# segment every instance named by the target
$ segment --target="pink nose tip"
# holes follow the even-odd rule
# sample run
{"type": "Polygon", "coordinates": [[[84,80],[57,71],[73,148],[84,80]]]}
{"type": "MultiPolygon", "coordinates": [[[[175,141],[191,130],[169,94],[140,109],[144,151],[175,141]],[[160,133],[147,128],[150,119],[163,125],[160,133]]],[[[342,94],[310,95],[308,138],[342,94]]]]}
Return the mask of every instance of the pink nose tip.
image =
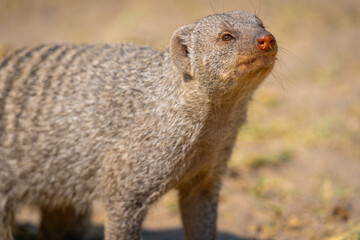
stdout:
{"type": "Polygon", "coordinates": [[[257,41],[259,49],[265,51],[269,51],[275,47],[276,45],[276,41],[272,34],[265,34],[267,35],[263,35],[259,37],[258,37],[257,41]]]}

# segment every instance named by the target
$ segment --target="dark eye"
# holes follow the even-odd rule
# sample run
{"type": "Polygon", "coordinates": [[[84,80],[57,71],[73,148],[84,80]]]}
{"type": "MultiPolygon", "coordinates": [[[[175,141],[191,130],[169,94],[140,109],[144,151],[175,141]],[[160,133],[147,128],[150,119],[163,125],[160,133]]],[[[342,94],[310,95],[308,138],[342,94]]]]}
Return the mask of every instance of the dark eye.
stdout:
{"type": "Polygon", "coordinates": [[[222,40],[225,41],[230,41],[234,39],[235,38],[231,35],[229,34],[225,34],[222,36],[222,40]]]}

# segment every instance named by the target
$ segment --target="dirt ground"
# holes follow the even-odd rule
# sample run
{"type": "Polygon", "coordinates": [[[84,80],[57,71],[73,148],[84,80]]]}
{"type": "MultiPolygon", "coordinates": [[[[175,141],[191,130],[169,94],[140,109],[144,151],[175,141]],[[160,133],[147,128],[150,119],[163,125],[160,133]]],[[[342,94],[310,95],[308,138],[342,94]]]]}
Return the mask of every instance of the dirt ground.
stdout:
{"type": "MultiPolygon", "coordinates": [[[[295,0],[291,1],[275,0],[268,1],[204,0],[145,1],[93,0],[50,0],[0,0],[0,54],[23,45],[32,45],[44,42],[110,42],[129,41],[149,45],[160,49],[165,47],[173,31],[180,26],[212,13],[236,10],[255,12],[263,19],[267,27],[277,38],[280,48],[277,64],[273,73],[257,91],[249,109],[248,124],[240,130],[237,143],[224,180],[220,199],[218,224],[219,240],[271,239],[282,240],[296,239],[307,240],[360,240],[360,30],[360,2],[355,0],[338,1],[334,0],[295,0]]],[[[178,208],[176,202],[176,192],[169,192],[150,211],[145,222],[143,235],[145,240],[178,240],[183,239],[178,208]]],[[[35,207],[25,206],[17,214],[18,230],[17,239],[34,239],[37,224],[40,218],[35,207]]],[[[94,203],[93,225],[89,239],[102,239],[104,215],[101,203],[94,203]]]]}

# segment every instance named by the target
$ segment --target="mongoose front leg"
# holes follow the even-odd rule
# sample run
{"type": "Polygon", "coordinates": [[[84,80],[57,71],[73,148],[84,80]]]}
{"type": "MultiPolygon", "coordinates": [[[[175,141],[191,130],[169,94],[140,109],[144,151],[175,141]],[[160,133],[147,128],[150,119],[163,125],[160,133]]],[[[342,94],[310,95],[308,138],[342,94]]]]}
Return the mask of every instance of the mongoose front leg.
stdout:
{"type": "Polygon", "coordinates": [[[109,203],[105,203],[106,214],[105,229],[105,240],[141,240],[141,227],[147,211],[147,206],[142,204],[140,201],[131,201],[124,203],[125,202],[115,204],[109,203]]]}
{"type": "Polygon", "coordinates": [[[0,240],[13,240],[14,220],[14,213],[13,208],[8,205],[9,201],[6,201],[6,199],[0,192],[0,240]]]}
{"type": "Polygon", "coordinates": [[[74,240],[79,240],[84,239],[87,228],[90,223],[90,210],[86,209],[79,213],[73,207],[69,206],[64,206],[60,208],[41,208],[41,213],[40,234],[40,239],[47,240],[65,240],[69,239],[74,240]]]}
{"type": "Polygon", "coordinates": [[[1,222],[0,223],[0,240],[13,240],[13,236],[14,222],[13,214],[6,216],[0,214],[1,222]]]}
{"type": "Polygon", "coordinates": [[[186,240],[216,240],[216,224],[217,214],[218,194],[220,181],[217,176],[211,176],[210,172],[204,176],[200,176],[200,180],[196,178],[189,183],[183,184],[179,189],[181,215],[183,223],[186,240]]]}
{"type": "MultiPolygon", "coordinates": [[[[148,208],[162,193],[160,185],[154,184],[146,174],[141,175],[137,174],[135,179],[131,174],[122,173],[118,179],[122,179],[122,181],[112,181],[110,184],[104,185],[102,198],[105,208],[106,213],[105,230],[105,240],[141,240],[141,229],[142,223],[146,215],[148,208]]],[[[115,174],[112,169],[107,169],[106,176],[111,176],[115,174]]]]}

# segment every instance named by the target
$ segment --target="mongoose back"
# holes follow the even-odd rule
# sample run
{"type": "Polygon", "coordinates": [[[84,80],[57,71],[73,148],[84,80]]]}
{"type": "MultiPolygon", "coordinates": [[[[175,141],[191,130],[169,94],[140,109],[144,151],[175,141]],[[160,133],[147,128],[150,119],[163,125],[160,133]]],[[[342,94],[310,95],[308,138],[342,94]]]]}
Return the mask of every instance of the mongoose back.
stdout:
{"type": "Polygon", "coordinates": [[[211,15],[177,29],[171,37],[169,48],[162,51],[130,44],[101,45],[79,44],[42,45],[32,48],[22,48],[5,57],[0,64],[0,240],[13,240],[14,210],[21,204],[34,204],[40,207],[42,215],[39,234],[44,239],[81,239],[85,234],[86,226],[89,220],[91,202],[97,198],[103,201],[106,213],[105,240],[140,240],[141,225],[149,206],[167,191],[174,188],[179,191],[179,201],[186,240],[216,240],[216,220],[219,187],[239,128],[245,121],[248,103],[254,91],[271,71],[276,60],[277,46],[275,39],[264,27],[260,19],[252,14],[244,12],[229,12],[211,15]]]}

